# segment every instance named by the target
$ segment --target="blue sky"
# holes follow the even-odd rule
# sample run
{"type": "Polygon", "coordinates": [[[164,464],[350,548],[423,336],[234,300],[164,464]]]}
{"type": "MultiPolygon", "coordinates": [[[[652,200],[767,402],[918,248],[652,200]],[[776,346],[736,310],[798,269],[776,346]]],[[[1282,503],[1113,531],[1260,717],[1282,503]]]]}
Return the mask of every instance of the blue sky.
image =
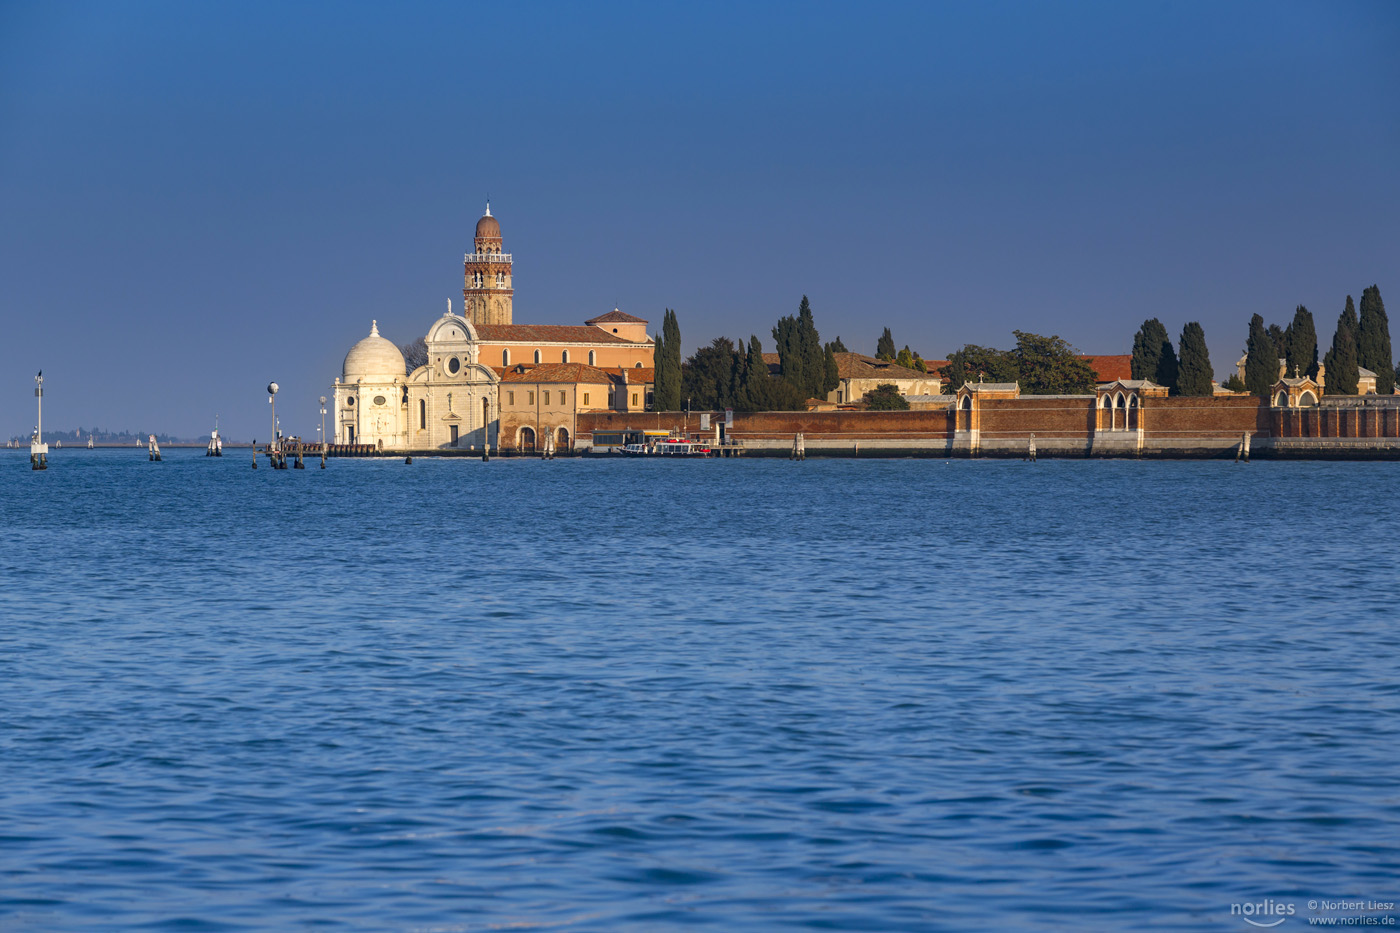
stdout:
{"type": "Polygon", "coordinates": [[[677,309],[688,351],[718,335],[763,337],[808,294],[822,335],[871,353],[882,327],[929,358],[970,342],[1009,347],[1013,328],[1061,335],[1088,353],[1126,353],[1143,318],[1158,316],[1172,333],[1199,319],[1222,377],[1242,348],[1251,313],[1285,324],[1299,302],[1313,310],[1325,345],[1346,297],[1375,282],[1395,309],[1400,296],[1400,3],[1262,2],[737,4],[0,3],[0,430],[21,435],[32,426],[32,372],[46,369],[46,423],[198,434],[219,418],[234,436],[266,436],[265,382],[276,378],[284,428],[314,434],[316,402],[371,319],[397,343],[422,334],[451,297],[460,307],[462,257],[488,194],[516,263],[516,321],[571,324],[616,306],[659,324],[663,308],[677,309]]]}

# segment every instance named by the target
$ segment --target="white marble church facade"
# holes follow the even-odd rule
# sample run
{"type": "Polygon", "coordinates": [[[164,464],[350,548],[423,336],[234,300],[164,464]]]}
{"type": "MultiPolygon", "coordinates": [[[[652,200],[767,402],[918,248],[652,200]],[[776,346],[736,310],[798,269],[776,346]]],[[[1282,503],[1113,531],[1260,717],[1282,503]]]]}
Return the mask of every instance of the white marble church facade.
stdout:
{"type": "Polygon", "coordinates": [[[480,450],[486,445],[497,448],[496,427],[499,420],[499,375],[479,361],[479,344],[473,324],[449,310],[431,326],[426,336],[428,362],[406,375],[403,355],[393,343],[378,334],[376,322],[372,322],[371,334],[354,345],[346,356],[342,374],[333,387],[335,443],[366,444],[387,450],[450,448],[480,450]]]}

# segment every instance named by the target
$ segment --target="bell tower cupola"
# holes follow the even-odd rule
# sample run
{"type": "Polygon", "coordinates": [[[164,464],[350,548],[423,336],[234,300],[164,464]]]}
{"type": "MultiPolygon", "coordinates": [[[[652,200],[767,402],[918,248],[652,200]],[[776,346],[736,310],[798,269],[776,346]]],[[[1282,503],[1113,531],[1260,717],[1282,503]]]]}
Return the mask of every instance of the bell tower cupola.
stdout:
{"type": "Polygon", "coordinates": [[[465,255],[464,317],[474,325],[489,324],[511,324],[513,312],[512,258],[510,253],[503,252],[501,230],[498,220],[492,215],[488,200],[485,212],[476,225],[473,251],[465,255]]]}

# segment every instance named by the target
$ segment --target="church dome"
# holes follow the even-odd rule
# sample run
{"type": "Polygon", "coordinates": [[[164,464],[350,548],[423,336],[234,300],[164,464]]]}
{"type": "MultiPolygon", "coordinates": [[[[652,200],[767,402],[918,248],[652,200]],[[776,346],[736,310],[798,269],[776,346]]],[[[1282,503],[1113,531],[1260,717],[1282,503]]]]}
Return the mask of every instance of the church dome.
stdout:
{"type": "Polygon", "coordinates": [[[379,335],[376,320],[372,325],[370,335],[356,343],[347,354],[343,367],[343,379],[348,383],[361,379],[372,381],[388,381],[405,376],[405,363],[403,355],[393,343],[379,335]]]}
{"type": "Polygon", "coordinates": [[[476,239],[501,239],[501,228],[496,218],[491,215],[488,204],[485,214],[481,217],[476,226],[475,235],[476,239]]]}

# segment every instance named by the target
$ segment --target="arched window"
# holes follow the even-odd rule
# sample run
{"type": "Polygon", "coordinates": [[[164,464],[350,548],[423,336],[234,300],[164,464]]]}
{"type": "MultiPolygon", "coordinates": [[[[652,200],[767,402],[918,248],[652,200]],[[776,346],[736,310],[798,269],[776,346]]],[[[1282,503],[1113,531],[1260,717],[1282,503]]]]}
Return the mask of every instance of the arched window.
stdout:
{"type": "Polygon", "coordinates": [[[562,363],[569,363],[569,350],[562,350],[562,363]]]}
{"type": "Polygon", "coordinates": [[[1313,407],[1318,404],[1316,396],[1310,391],[1304,391],[1299,398],[1299,407],[1313,407]]]}
{"type": "Polygon", "coordinates": [[[596,366],[596,351],[590,350],[588,356],[588,365],[592,366],[596,366]]]}
{"type": "Polygon", "coordinates": [[[537,348],[534,352],[534,363],[539,365],[542,361],[542,352],[537,348]]]}
{"type": "Polygon", "coordinates": [[[510,353],[509,349],[503,349],[502,354],[502,366],[510,366],[510,353]]]}
{"type": "Polygon", "coordinates": [[[1275,404],[1279,407],[1286,407],[1288,401],[1286,392],[1280,391],[1276,399],[1275,404]]]}
{"type": "Polygon", "coordinates": [[[419,413],[420,415],[420,429],[426,429],[426,399],[420,399],[419,413]]]}
{"type": "Polygon", "coordinates": [[[641,362],[637,362],[634,368],[639,368],[637,369],[643,368],[642,364],[641,362]]]}

